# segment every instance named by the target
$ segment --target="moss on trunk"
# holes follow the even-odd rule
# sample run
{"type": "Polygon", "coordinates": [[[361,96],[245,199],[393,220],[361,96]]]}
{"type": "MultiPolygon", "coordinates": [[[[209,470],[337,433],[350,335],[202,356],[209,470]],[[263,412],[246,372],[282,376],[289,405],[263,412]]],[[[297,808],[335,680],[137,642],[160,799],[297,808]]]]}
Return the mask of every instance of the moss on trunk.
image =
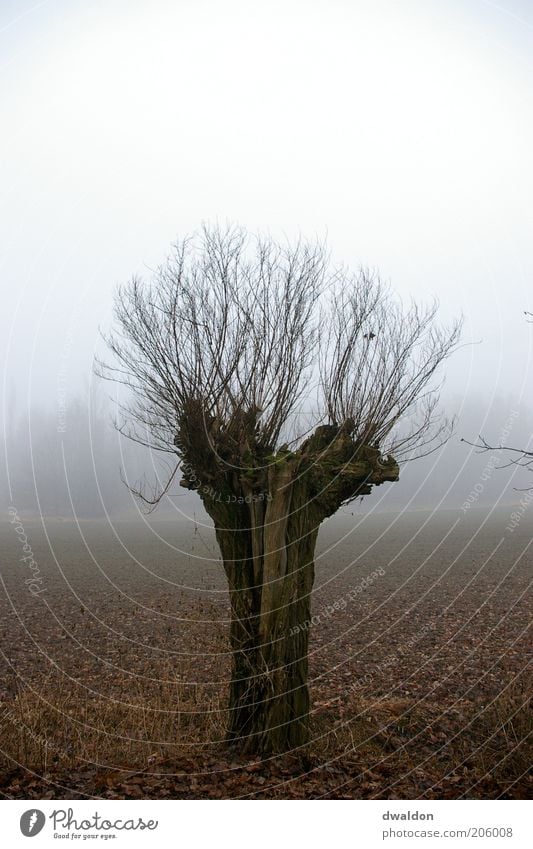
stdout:
{"type": "Polygon", "coordinates": [[[233,660],[229,700],[228,740],[244,751],[264,755],[291,750],[305,745],[309,738],[308,644],[316,542],[320,523],[345,501],[370,491],[372,485],[398,478],[398,466],[392,458],[383,459],[375,447],[354,444],[345,428],[321,427],[294,453],[284,449],[275,454],[250,448],[251,439],[241,438],[240,461],[226,462],[223,439],[207,463],[205,453],[190,450],[194,442],[182,429],[179,446],[188,450],[187,465],[196,471],[181,483],[197,490],[214,524],[229,586],[232,616],[230,637],[233,660]]]}

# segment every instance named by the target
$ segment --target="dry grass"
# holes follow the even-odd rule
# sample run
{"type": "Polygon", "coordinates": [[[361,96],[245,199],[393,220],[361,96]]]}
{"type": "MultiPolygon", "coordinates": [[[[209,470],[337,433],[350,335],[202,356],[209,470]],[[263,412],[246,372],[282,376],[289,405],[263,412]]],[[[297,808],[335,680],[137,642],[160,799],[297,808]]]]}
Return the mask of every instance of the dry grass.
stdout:
{"type": "MultiPolygon", "coordinates": [[[[468,784],[464,796],[505,793],[511,788],[523,787],[532,759],[531,746],[533,726],[530,685],[522,677],[485,705],[465,702],[450,708],[438,703],[413,702],[407,699],[370,700],[357,697],[343,704],[340,699],[317,705],[313,717],[313,741],[305,755],[305,776],[324,770],[348,774],[351,792],[384,798],[462,795],[458,781],[468,784]]],[[[94,778],[129,771],[149,775],[154,766],[169,765],[170,774],[187,758],[191,772],[201,768],[206,756],[229,762],[235,755],[227,755],[222,745],[225,722],[225,694],[220,690],[209,694],[171,678],[169,669],[162,670],[160,687],[134,691],[126,681],[122,700],[85,696],[49,681],[37,692],[19,689],[0,707],[0,734],[4,743],[0,766],[7,776],[17,763],[41,776],[88,771],[94,778]]]]}
{"type": "MultiPolygon", "coordinates": [[[[10,529],[3,542],[11,566],[5,572],[7,594],[1,600],[3,659],[0,671],[0,793],[10,798],[228,798],[252,796],[262,798],[526,798],[532,794],[530,685],[522,673],[531,646],[523,624],[531,620],[530,563],[522,560],[510,579],[501,579],[528,539],[526,531],[507,541],[505,555],[491,562],[478,578],[476,570],[499,533],[497,523],[480,535],[472,535],[472,525],[462,524],[446,549],[435,546],[436,532],[448,528],[448,519],[427,532],[425,539],[412,536],[417,523],[413,517],[372,551],[372,563],[396,562],[355,604],[322,621],[311,632],[310,675],[313,702],[312,742],[302,756],[254,764],[223,746],[230,661],[228,650],[228,600],[215,562],[199,576],[197,560],[175,554],[188,548],[182,531],[167,531],[175,546],[159,546],[141,530],[124,525],[125,539],[135,556],[157,566],[157,571],[135,570],[128,556],[118,554],[108,531],[98,522],[83,529],[108,570],[112,583],[90,563],[73,527],[54,528],[54,543],[69,585],[51,562],[35,525],[31,535],[46,578],[48,610],[21,583],[10,529]],[[472,545],[451,572],[446,567],[470,540],[472,545]],[[405,553],[397,560],[398,547],[406,545],[405,553]],[[427,567],[420,564],[433,551],[427,567]]],[[[343,570],[331,581],[334,560],[317,560],[316,612],[349,593],[358,572],[343,570]]],[[[373,545],[382,520],[357,532],[357,550],[373,545]]],[[[335,552],[342,562],[353,559],[355,541],[351,537],[335,552]]],[[[325,528],[324,544],[338,540],[338,530],[325,528]]]]}
{"type": "Polygon", "coordinates": [[[133,684],[125,679],[121,698],[95,697],[78,688],[67,689],[50,681],[40,687],[39,692],[15,685],[14,697],[2,703],[0,709],[0,736],[4,743],[0,764],[4,769],[16,763],[42,774],[52,769],[73,768],[85,764],[104,766],[110,768],[144,769],[156,760],[178,758],[184,751],[199,750],[224,737],[225,715],[223,692],[206,693],[206,688],[182,683],[170,667],[160,670],[161,682],[157,688],[133,684]]]}
{"type": "Polygon", "coordinates": [[[470,739],[469,745],[475,747],[475,756],[482,771],[491,774],[502,782],[511,783],[522,778],[533,766],[533,711],[531,682],[522,676],[504,690],[489,704],[477,710],[471,724],[469,733],[470,739]]]}

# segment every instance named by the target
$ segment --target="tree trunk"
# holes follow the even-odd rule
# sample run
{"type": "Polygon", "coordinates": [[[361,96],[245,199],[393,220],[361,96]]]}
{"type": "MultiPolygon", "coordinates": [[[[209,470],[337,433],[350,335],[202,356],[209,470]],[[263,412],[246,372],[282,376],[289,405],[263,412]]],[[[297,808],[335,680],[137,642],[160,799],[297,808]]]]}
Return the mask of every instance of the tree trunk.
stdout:
{"type": "Polygon", "coordinates": [[[181,485],[196,489],[214,523],[230,590],[232,669],[229,703],[228,740],[242,751],[264,756],[300,748],[309,741],[308,642],[311,613],[311,594],[314,578],[314,553],[320,523],[346,500],[370,492],[372,486],[398,477],[398,466],[392,458],[383,459],[377,448],[354,443],[346,429],[335,426],[321,426],[295,453],[282,448],[275,454],[249,450],[253,434],[241,438],[239,456],[228,462],[223,455],[227,434],[219,434],[216,453],[200,443],[205,428],[186,426],[180,430],[179,445],[189,458],[187,467],[198,470],[182,479],[181,485]],[[204,457],[212,457],[212,464],[206,463],[204,457]]]}
{"type": "Polygon", "coordinates": [[[295,503],[291,464],[270,473],[271,499],[267,502],[249,502],[244,510],[232,512],[234,528],[218,526],[216,532],[229,585],[232,617],[230,636],[233,659],[232,680],[230,686],[228,740],[238,745],[240,750],[267,755],[274,752],[284,752],[305,745],[309,737],[308,645],[311,593],[314,577],[314,555],[318,526],[312,510],[295,503]]]}

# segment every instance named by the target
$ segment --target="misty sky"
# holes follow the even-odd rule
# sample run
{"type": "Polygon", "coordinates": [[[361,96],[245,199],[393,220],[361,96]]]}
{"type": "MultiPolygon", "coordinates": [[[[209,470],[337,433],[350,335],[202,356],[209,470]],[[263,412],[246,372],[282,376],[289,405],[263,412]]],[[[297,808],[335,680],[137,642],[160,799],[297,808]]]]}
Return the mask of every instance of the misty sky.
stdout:
{"type": "Polygon", "coordinates": [[[73,394],[89,379],[99,328],[109,325],[113,288],[135,273],[145,274],[165,258],[171,241],[197,228],[202,220],[236,221],[252,230],[268,230],[274,235],[326,235],[335,258],[376,268],[405,299],[439,296],[443,320],[464,313],[464,347],[446,367],[448,392],[457,395],[511,394],[529,403],[533,328],[526,324],[522,310],[533,309],[533,164],[533,4],[516,0],[351,0],[255,2],[184,0],[63,0],[35,2],[1,0],[0,11],[1,286],[0,340],[4,351],[7,390],[16,390],[17,404],[56,403],[58,374],[73,394]]]}

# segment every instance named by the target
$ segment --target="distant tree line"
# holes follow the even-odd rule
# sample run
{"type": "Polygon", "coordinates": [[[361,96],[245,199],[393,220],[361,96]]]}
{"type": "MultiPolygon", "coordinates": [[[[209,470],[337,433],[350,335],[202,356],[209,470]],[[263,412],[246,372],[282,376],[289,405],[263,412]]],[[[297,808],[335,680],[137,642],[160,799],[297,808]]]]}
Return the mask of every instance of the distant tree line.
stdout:
{"type": "Polygon", "coordinates": [[[5,448],[1,460],[2,483],[0,498],[4,508],[14,503],[19,511],[50,516],[90,518],[133,509],[134,505],[131,493],[121,479],[130,475],[137,479],[142,463],[146,469],[146,450],[120,439],[112,425],[108,402],[96,392],[92,391],[68,400],[60,410],[33,406],[23,410],[12,407],[6,413],[5,448]]]}

